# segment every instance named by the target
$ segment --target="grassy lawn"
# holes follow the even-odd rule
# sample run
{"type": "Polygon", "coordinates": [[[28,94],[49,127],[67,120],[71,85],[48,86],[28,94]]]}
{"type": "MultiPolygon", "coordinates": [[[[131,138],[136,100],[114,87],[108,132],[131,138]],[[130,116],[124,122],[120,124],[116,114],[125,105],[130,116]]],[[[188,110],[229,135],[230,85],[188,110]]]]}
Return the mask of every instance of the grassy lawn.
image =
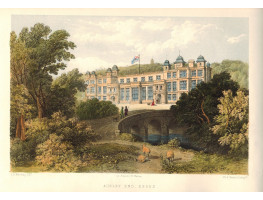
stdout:
{"type": "Polygon", "coordinates": [[[88,156],[88,166],[81,169],[80,168],[80,172],[133,172],[135,166],[134,161],[138,154],[138,148],[134,146],[130,145],[126,145],[114,143],[106,143],[102,144],[98,144],[89,146],[85,151],[88,156]]]}
{"type": "Polygon", "coordinates": [[[165,171],[169,173],[192,174],[248,174],[248,159],[240,159],[234,158],[227,156],[212,154],[208,154],[197,152],[195,152],[195,155],[191,161],[187,162],[177,162],[175,161],[170,163],[166,160],[162,160],[162,166],[165,171]]]}
{"type": "MultiPolygon", "coordinates": [[[[176,155],[182,158],[181,160],[176,160],[170,163],[166,159],[162,159],[160,155],[161,152],[166,152],[167,145],[154,146],[148,145],[151,149],[153,154],[149,161],[145,163],[140,163],[136,162],[137,156],[142,153],[140,147],[142,143],[119,141],[111,141],[113,142],[99,143],[90,145],[86,147],[84,151],[85,155],[85,160],[88,164],[84,167],[80,168],[78,172],[89,173],[95,172],[128,173],[158,173],[157,171],[150,171],[159,168],[159,173],[167,173],[190,174],[248,174],[248,159],[238,159],[220,155],[200,153],[196,151],[179,148],[180,149],[173,149],[176,155]],[[190,159],[186,159],[190,154],[192,155],[190,159]]],[[[43,166],[37,166],[34,162],[30,162],[22,166],[12,167],[11,172],[46,172],[43,166]]]]}
{"type": "Polygon", "coordinates": [[[37,165],[33,162],[29,162],[27,163],[22,166],[11,167],[11,172],[31,172],[29,173],[34,172],[32,173],[37,172],[44,172],[45,170],[46,169],[42,166],[37,165]]]}

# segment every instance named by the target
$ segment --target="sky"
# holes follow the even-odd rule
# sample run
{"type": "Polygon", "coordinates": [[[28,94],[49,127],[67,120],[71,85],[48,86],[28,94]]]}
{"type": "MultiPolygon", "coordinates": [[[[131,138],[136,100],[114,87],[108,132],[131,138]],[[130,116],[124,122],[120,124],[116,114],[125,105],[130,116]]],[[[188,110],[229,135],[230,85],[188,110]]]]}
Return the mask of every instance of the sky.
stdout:
{"type": "Polygon", "coordinates": [[[171,62],[174,62],[179,54],[184,57],[185,62],[192,58],[196,60],[199,55],[202,54],[209,63],[220,62],[225,59],[238,60],[248,62],[249,32],[248,18],[226,18],[176,17],[126,17],[92,16],[65,16],[43,15],[13,15],[11,19],[11,29],[18,34],[23,27],[31,27],[38,22],[50,26],[52,31],[64,29],[70,34],[69,40],[74,42],[77,47],[72,51],[76,58],[68,62],[68,67],[63,71],[66,72],[78,67],[80,72],[92,71],[98,69],[105,69],[114,65],[122,67],[131,65],[131,61],[134,56],[140,55],[140,64],[148,64],[153,57],[155,62],[162,63],[167,59],[171,62]]]}

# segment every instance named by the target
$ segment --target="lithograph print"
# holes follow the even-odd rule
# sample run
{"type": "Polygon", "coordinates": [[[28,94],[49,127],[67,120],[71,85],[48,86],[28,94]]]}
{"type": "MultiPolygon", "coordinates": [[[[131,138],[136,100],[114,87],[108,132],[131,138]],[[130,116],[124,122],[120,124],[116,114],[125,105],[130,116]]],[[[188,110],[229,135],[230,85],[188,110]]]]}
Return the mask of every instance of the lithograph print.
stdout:
{"type": "Polygon", "coordinates": [[[220,17],[132,16],[41,15],[40,15],[12,15],[11,20],[10,47],[10,172],[93,173],[172,174],[217,174],[248,175],[249,84],[248,80],[249,58],[249,21],[247,17],[220,17]]]}

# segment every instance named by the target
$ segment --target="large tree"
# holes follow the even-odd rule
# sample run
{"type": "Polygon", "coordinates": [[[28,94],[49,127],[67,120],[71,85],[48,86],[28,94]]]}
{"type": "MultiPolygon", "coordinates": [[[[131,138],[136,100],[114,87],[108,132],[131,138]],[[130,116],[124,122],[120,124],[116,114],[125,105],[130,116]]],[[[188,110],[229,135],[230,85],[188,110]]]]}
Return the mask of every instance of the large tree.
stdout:
{"type": "Polygon", "coordinates": [[[75,111],[76,98],[75,96],[78,91],[80,91],[84,92],[86,87],[83,77],[84,76],[80,73],[79,73],[78,69],[75,69],[67,73],[64,73],[59,77],[53,81],[50,90],[49,94],[48,94],[46,99],[47,107],[46,113],[50,116],[55,112],[61,111],[63,115],[68,116],[66,117],[71,117],[74,115],[75,111]]]}
{"type": "Polygon", "coordinates": [[[179,101],[173,106],[171,106],[171,110],[176,118],[178,123],[184,124],[188,127],[187,134],[191,142],[196,146],[200,147],[204,149],[210,149],[219,147],[217,140],[218,141],[219,136],[211,133],[213,132],[209,129],[214,125],[214,118],[219,112],[216,106],[220,103],[219,98],[223,96],[223,91],[228,90],[232,90],[234,95],[235,95],[239,87],[237,83],[230,78],[230,74],[226,72],[224,72],[215,75],[208,83],[201,82],[203,83],[198,84],[196,88],[191,90],[188,94],[184,93],[181,96],[179,101]]]}
{"type": "Polygon", "coordinates": [[[20,39],[16,35],[13,31],[10,36],[10,54],[11,52],[10,60],[11,80],[10,84],[11,88],[11,93],[10,97],[11,102],[10,104],[11,110],[10,108],[11,114],[11,135],[14,136],[14,135],[22,140],[25,140],[25,125],[24,121],[25,117],[31,116],[32,106],[28,105],[29,99],[29,94],[27,89],[24,84],[28,75],[28,71],[31,60],[29,56],[30,50],[26,48],[25,43],[20,39]]]}
{"type": "MultiPolygon", "coordinates": [[[[65,61],[68,61],[74,57],[70,50],[75,48],[77,46],[72,42],[67,40],[70,36],[68,32],[64,30],[59,30],[52,32],[49,26],[42,24],[38,23],[33,26],[30,30],[27,28],[23,28],[19,35],[18,39],[24,44],[30,61],[27,65],[26,69],[27,69],[26,73],[24,77],[23,83],[26,87],[37,109],[38,114],[38,118],[42,118],[42,117],[47,115],[47,97],[50,92],[52,81],[52,74],[57,74],[59,70],[67,68],[65,61]]],[[[12,33],[13,36],[16,33],[12,33]]]]}

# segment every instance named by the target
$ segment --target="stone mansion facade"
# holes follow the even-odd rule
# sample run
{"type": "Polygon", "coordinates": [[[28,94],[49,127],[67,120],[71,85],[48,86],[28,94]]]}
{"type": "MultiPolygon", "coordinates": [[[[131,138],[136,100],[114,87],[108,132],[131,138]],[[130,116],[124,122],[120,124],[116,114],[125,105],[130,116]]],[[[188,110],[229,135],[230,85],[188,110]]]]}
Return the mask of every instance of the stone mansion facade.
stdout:
{"type": "Polygon", "coordinates": [[[211,71],[210,64],[200,55],[196,61],[192,59],[186,63],[180,54],[172,65],[167,59],[164,63],[162,72],[153,72],[141,74],[136,74],[123,76],[119,76],[119,68],[115,65],[111,68],[107,68],[106,76],[96,75],[95,71],[89,73],[88,71],[85,76],[85,80],[87,85],[86,94],[86,99],[98,98],[96,99],[111,101],[116,104],[148,104],[154,102],[158,104],[174,104],[179,98],[182,93],[187,93],[202,81],[207,82],[211,79],[211,71]]]}

